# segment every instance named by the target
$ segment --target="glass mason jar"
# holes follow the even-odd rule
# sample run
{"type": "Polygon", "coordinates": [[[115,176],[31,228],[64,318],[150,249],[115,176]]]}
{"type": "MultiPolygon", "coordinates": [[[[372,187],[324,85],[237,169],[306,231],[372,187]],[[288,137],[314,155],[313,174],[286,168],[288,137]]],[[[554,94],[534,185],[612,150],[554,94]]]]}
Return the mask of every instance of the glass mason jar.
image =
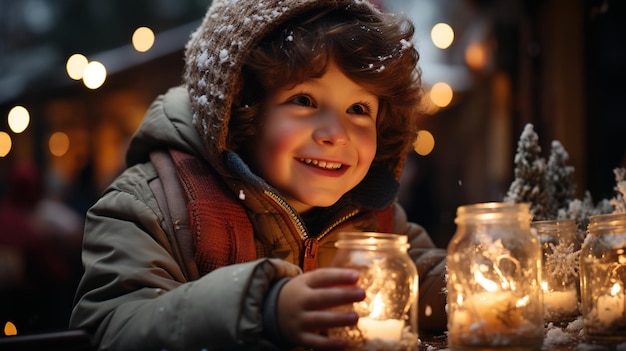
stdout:
{"type": "Polygon", "coordinates": [[[358,312],[359,318],[357,325],[351,327],[333,328],[329,330],[329,335],[350,341],[348,350],[397,351],[416,350],[418,346],[417,317],[418,274],[415,264],[406,251],[409,246],[406,235],[370,232],[342,232],[336,244],[337,252],[330,266],[356,269],[360,274],[358,285],[365,290],[366,296],[364,300],[344,307],[358,312]]]}
{"type": "Polygon", "coordinates": [[[545,220],[532,222],[531,227],[536,230],[537,236],[542,248],[542,285],[544,304],[544,322],[571,322],[579,316],[579,264],[580,242],[578,238],[576,223],[575,219],[559,219],[557,220],[545,220]]]}
{"type": "Polygon", "coordinates": [[[581,299],[584,335],[587,340],[597,342],[626,342],[626,213],[590,216],[590,222],[588,226],[588,233],[582,245],[580,261],[581,269],[581,299]]]}
{"type": "Polygon", "coordinates": [[[528,204],[492,202],[461,206],[457,210],[457,229],[447,248],[448,332],[448,344],[452,350],[475,350],[490,349],[513,350],[537,350],[541,348],[544,336],[543,295],[541,288],[541,248],[536,236],[530,227],[531,217],[528,204]]]}

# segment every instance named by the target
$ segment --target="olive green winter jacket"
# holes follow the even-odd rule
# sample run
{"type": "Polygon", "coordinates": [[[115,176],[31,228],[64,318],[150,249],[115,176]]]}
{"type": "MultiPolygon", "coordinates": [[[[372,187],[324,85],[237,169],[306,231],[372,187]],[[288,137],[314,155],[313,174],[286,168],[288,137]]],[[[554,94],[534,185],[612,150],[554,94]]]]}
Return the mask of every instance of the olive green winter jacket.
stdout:
{"type": "MultiPolygon", "coordinates": [[[[266,253],[266,257],[252,262],[224,267],[198,278],[194,264],[179,258],[180,247],[174,235],[166,232],[167,225],[149,184],[157,177],[154,166],[147,161],[149,152],[157,147],[170,146],[192,154],[199,154],[203,148],[197,132],[191,121],[191,112],[185,87],[177,87],[155,101],[131,144],[127,160],[133,165],[108,187],[100,200],[89,210],[86,223],[83,254],[85,273],[78,290],[76,304],[71,317],[71,327],[85,329],[90,332],[103,350],[201,350],[273,348],[273,344],[264,338],[261,311],[266,293],[272,284],[283,278],[299,274],[302,243],[295,240],[293,235],[284,232],[288,219],[262,206],[264,199],[254,199],[254,191],[246,191],[246,206],[253,224],[257,253],[266,253]]],[[[400,207],[396,207],[394,232],[409,234],[411,245],[410,254],[415,259],[420,277],[420,329],[445,329],[444,261],[445,250],[436,249],[425,231],[416,224],[408,223],[400,207]]],[[[375,230],[377,226],[375,216],[366,213],[356,215],[330,231],[319,243],[319,266],[327,266],[335,251],[334,244],[339,231],[375,230]]]]}

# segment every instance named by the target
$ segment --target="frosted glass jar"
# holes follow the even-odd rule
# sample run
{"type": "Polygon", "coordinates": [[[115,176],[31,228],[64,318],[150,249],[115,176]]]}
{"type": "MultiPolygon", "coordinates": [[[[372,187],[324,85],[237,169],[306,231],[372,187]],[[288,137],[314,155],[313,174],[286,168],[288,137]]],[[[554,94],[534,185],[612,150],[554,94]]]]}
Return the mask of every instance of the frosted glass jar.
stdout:
{"type": "Polygon", "coordinates": [[[535,230],[542,249],[542,285],[544,304],[544,321],[549,322],[570,322],[574,320],[580,315],[579,306],[579,267],[580,241],[578,237],[575,219],[560,219],[558,220],[545,220],[532,222],[531,227],[535,230]]]}
{"type": "Polygon", "coordinates": [[[581,298],[584,335],[587,340],[597,342],[626,342],[626,214],[606,214],[602,215],[591,216],[587,235],[582,247],[580,260],[581,270],[581,298]]]}
{"type": "Polygon", "coordinates": [[[541,248],[536,236],[530,227],[531,217],[528,204],[493,202],[461,206],[457,210],[456,223],[457,229],[448,246],[447,252],[448,278],[447,282],[448,298],[448,346],[454,350],[481,350],[486,349],[517,350],[540,350],[544,336],[543,295],[541,288],[541,248]]]}
{"type": "Polygon", "coordinates": [[[336,244],[337,252],[330,266],[351,268],[360,272],[358,285],[365,290],[366,296],[364,300],[345,307],[356,311],[360,317],[358,323],[355,327],[335,328],[329,330],[329,334],[349,341],[349,350],[395,351],[416,350],[418,346],[417,317],[418,274],[415,264],[406,251],[409,247],[406,235],[370,232],[342,232],[336,244]]]}

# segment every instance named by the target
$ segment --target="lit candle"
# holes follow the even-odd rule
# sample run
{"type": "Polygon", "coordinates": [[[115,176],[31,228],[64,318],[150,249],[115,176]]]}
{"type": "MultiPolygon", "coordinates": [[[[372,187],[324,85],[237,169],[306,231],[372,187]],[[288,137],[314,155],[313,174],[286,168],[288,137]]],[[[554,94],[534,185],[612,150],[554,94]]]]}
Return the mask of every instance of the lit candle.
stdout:
{"type": "Polygon", "coordinates": [[[404,322],[401,320],[390,318],[383,318],[385,314],[385,304],[380,293],[377,293],[372,302],[369,316],[359,318],[358,325],[359,330],[364,334],[364,338],[367,340],[381,339],[381,340],[398,342],[401,338],[402,330],[404,326],[404,322]]]}
{"type": "Polygon", "coordinates": [[[626,298],[623,290],[619,283],[613,284],[613,286],[609,294],[602,295],[598,299],[595,308],[592,312],[591,315],[597,318],[604,328],[610,326],[615,322],[621,320],[626,322],[626,298]]]}
{"type": "Polygon", "coordinates": [[[543,295],[546,312],[546,316],[550,317],[569,316],[577,313],[578,305],[578,297],[576,289],[568,289],[570,290],[556,291],[552,291],[544,290],[543,295]]]}
{"type": "Polygon", "coordinates": [[[449,324],[449,336],[454,344],[484,346],[501,346],[519,343],[524,340],[533,341],[544,336],[537,333],[534,324],[522,316],[522,307],[529,303],[529,297],[517,298],[511,291],[497,291],[495,292],[484,292],[471,296],[459,304],[459,309],[453,314],[449,324]]]}
{"type": "Polygon", "coordinates": [[[381,339],[387,341],[399,342],[401,338],[402,330],[404,326],[404,321],[395,319],[377,320],[367,317],[361,317],[358,322],[358,327],[364,335],[366,340],[381,339]]]}
{"type": "Polygon", "coordinates": [[[452,328],[455,332],[466,333],[470,333],[482,330],[493,332],[506,332],[514,330],[522,324],[522,318],[515,308],[516,303],[511,292],[485,292],[472,296],[463,302],[459,311],[456,312],[452,321],[452,328]]]}

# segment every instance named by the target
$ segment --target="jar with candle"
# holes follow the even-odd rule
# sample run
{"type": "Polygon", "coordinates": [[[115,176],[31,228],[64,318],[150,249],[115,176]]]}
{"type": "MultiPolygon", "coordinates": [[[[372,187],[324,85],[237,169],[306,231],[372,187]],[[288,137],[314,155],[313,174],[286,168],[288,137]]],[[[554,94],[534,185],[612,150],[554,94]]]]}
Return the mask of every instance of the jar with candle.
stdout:
{"type": "Polygon", "coordinates": [[[499,202],[492,202],[458,206],[456,220],[457,229],[447,248],[448,332],[448,343],[450,349],[475,351],[482,349],[520,350],[540,350],[544,338],[543,297],[541,286],[541,248],[536,235],[530,226],[532,217],[527,204],[499,202]]]}
{"type": "Polygon", "coordinates": [[[542,249],[542,285],[544,304],[544,318],[546,322],[562,323],[574,321],[579,315],[579,265],[580,243],[577,231],[575,219],[559,219],[557,220],[544,220],[531,222],[531,227],[535,230],[542,249]]]}
{"type": "Polygon", "coordinates": [[[406,251],[409,246],[406,235],[370,232],[342,232],[336,244],[337,252],[331,264],[332,266],[356,269],[360,274],[358,285],[365,290],[366,296],[364,300],[344,307],[356,311],[359,316],[358,322],[354,327],[333,328],[329,330],[329,335],[347,340],[349,345],[348,350],[394,351],[417,350],[419,343],[417,328],[417,310],[418,276],[415,264],[406,251]]]}
{"type": "Polygon", "coordinates": [[[584,335],[587,340],[594,342],[626,342],[626,213],[619,214],[606,214],[590,216],[587,235],[582,246],[580,259],[581,273],[581,299],[584,335]]]}

